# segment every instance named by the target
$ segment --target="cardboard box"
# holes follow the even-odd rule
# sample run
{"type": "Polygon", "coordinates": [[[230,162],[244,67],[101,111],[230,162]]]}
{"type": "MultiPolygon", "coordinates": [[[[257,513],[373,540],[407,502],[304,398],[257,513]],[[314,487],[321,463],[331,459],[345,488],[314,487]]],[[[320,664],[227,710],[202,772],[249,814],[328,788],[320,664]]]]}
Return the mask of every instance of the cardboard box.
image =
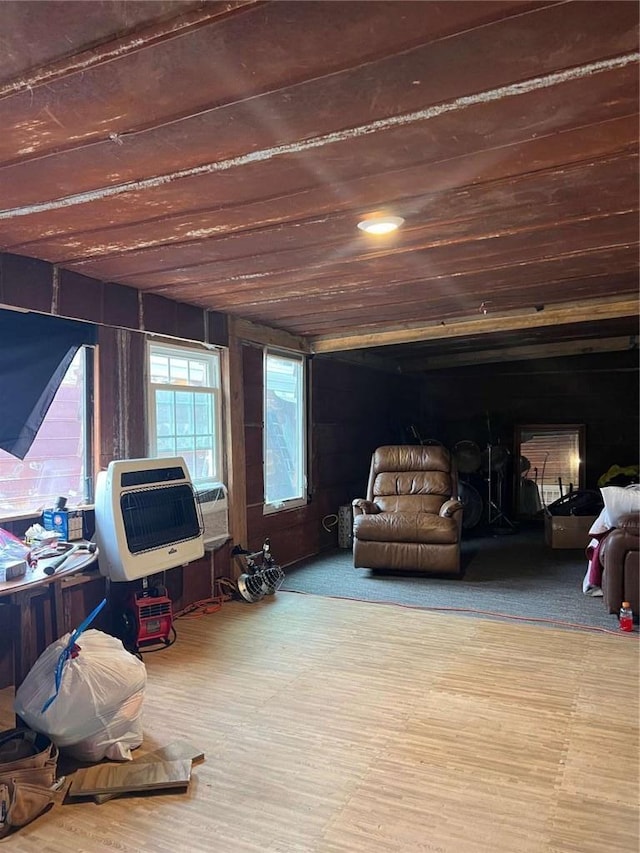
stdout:
{"type": "Polygon", "coordinates": [[[42,524],[45,529],[59,533],[64,541],[78,540],[83,538],[83,515],[81,510],[53,509],[43,511],[43,519],[42,524]]]}
{"type": "Polygon", "coordinates": [[[14,560],[4,563],[0,562],[0,581],[2,583],[25,576],[27,569],[27,564],[26,560],[14,560]]]}
{"type": "Polygon", "coordinates": [[[547,545],[555,549],[578,549],[585,550],[591,538],[588,531],[598,516],[552,516],[546,512],[545,517],[545,540],[547,545]]]}

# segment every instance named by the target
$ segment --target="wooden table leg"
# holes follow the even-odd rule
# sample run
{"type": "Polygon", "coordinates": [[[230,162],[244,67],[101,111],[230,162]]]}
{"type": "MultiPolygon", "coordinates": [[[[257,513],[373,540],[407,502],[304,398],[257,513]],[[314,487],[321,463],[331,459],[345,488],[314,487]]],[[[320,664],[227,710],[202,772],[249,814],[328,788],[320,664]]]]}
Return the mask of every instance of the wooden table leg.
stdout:
{"type": "Polygon", "coordinates": [[[14,684],[16,691],[21,684],[30,668],[30,661],[35,660],[35,650],[36,640],[32,627],[32,618],[30,602],[31,598],[28,591],[15,593],[12,597],[12,603],[14,607],[14,626],[13,631],[14,653],[14,684]]]}
{"type": "Polygon", "coordinates": [[[31,602],[35,598],[39,597],[45,593],[42,588],[34,588],[16,592],[10,598],[13,609],[14,672],[14,683],[16,691],[21,684],[38,657],[40,651],[38,647],[37,634],[33,621],[31,602]]]}
{"type": "Polygon", "coordinates": [[[63,634],[67,632],[66,626],[67,622],[64,606],[62,591],[62,582],[58,581],[49,585],[49,596],[51,612],[52,634],[52,641],[56,640],[63,634]]]}

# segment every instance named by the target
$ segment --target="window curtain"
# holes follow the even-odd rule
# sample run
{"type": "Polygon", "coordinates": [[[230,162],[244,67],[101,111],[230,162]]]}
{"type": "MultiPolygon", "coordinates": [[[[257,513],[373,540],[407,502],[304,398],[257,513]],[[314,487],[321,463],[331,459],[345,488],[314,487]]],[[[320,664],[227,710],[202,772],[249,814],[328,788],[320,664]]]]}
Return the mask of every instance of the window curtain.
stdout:
{"type": "Polygon", "coordinates": [[[0,311],[0,447],[21,460],[28,452],[67,370],[81,345],[96,343],[96,326],[39,314],[8,311],[0,311]]]}

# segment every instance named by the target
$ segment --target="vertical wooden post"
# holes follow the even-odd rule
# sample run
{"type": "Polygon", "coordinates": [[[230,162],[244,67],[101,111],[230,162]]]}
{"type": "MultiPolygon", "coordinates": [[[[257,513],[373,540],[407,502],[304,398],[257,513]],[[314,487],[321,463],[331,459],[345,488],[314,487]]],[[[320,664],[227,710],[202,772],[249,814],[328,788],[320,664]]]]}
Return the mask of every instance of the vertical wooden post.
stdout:
{"type": "MultiPolygon", "coordinates": [[[[225,433],[227,453],[227,475],[229,498],[229,524],[233,543],[247,547],[247,505],[244,394],[242,354],[242,344],[236,333],[235,319],[229,317],[229,344],[225,356],[227,360],[226,370],[223,370],[224,398],[228,407],[225,419],[225,433]]],[[[236,580],[239,571],[233,560],[231,566],[232,575],[236,580]]]]}

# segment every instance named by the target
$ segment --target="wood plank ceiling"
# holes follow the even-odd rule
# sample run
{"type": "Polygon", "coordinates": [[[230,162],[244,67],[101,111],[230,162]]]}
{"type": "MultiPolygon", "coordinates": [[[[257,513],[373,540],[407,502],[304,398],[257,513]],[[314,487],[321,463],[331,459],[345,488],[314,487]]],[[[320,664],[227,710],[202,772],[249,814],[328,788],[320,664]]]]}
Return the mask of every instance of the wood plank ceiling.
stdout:
{"type": "Polygon", "coordinates": [[[45,260],[93,278],[124,284],[299,335],[314,352],[376,347],[416,368],[424,355],[443,359],[449,350],[486,352],[584,341],[620,342],[637,333],[638,247],[638,5],[634,2],[527,2],[520,0],[493,2],[172,2],[1,2],[0,9],[0,246],[7,252],[45,260]],[[357,221],[380,209],[405,219],[395,236],[376,239],[356,229],[357,221]]]}

